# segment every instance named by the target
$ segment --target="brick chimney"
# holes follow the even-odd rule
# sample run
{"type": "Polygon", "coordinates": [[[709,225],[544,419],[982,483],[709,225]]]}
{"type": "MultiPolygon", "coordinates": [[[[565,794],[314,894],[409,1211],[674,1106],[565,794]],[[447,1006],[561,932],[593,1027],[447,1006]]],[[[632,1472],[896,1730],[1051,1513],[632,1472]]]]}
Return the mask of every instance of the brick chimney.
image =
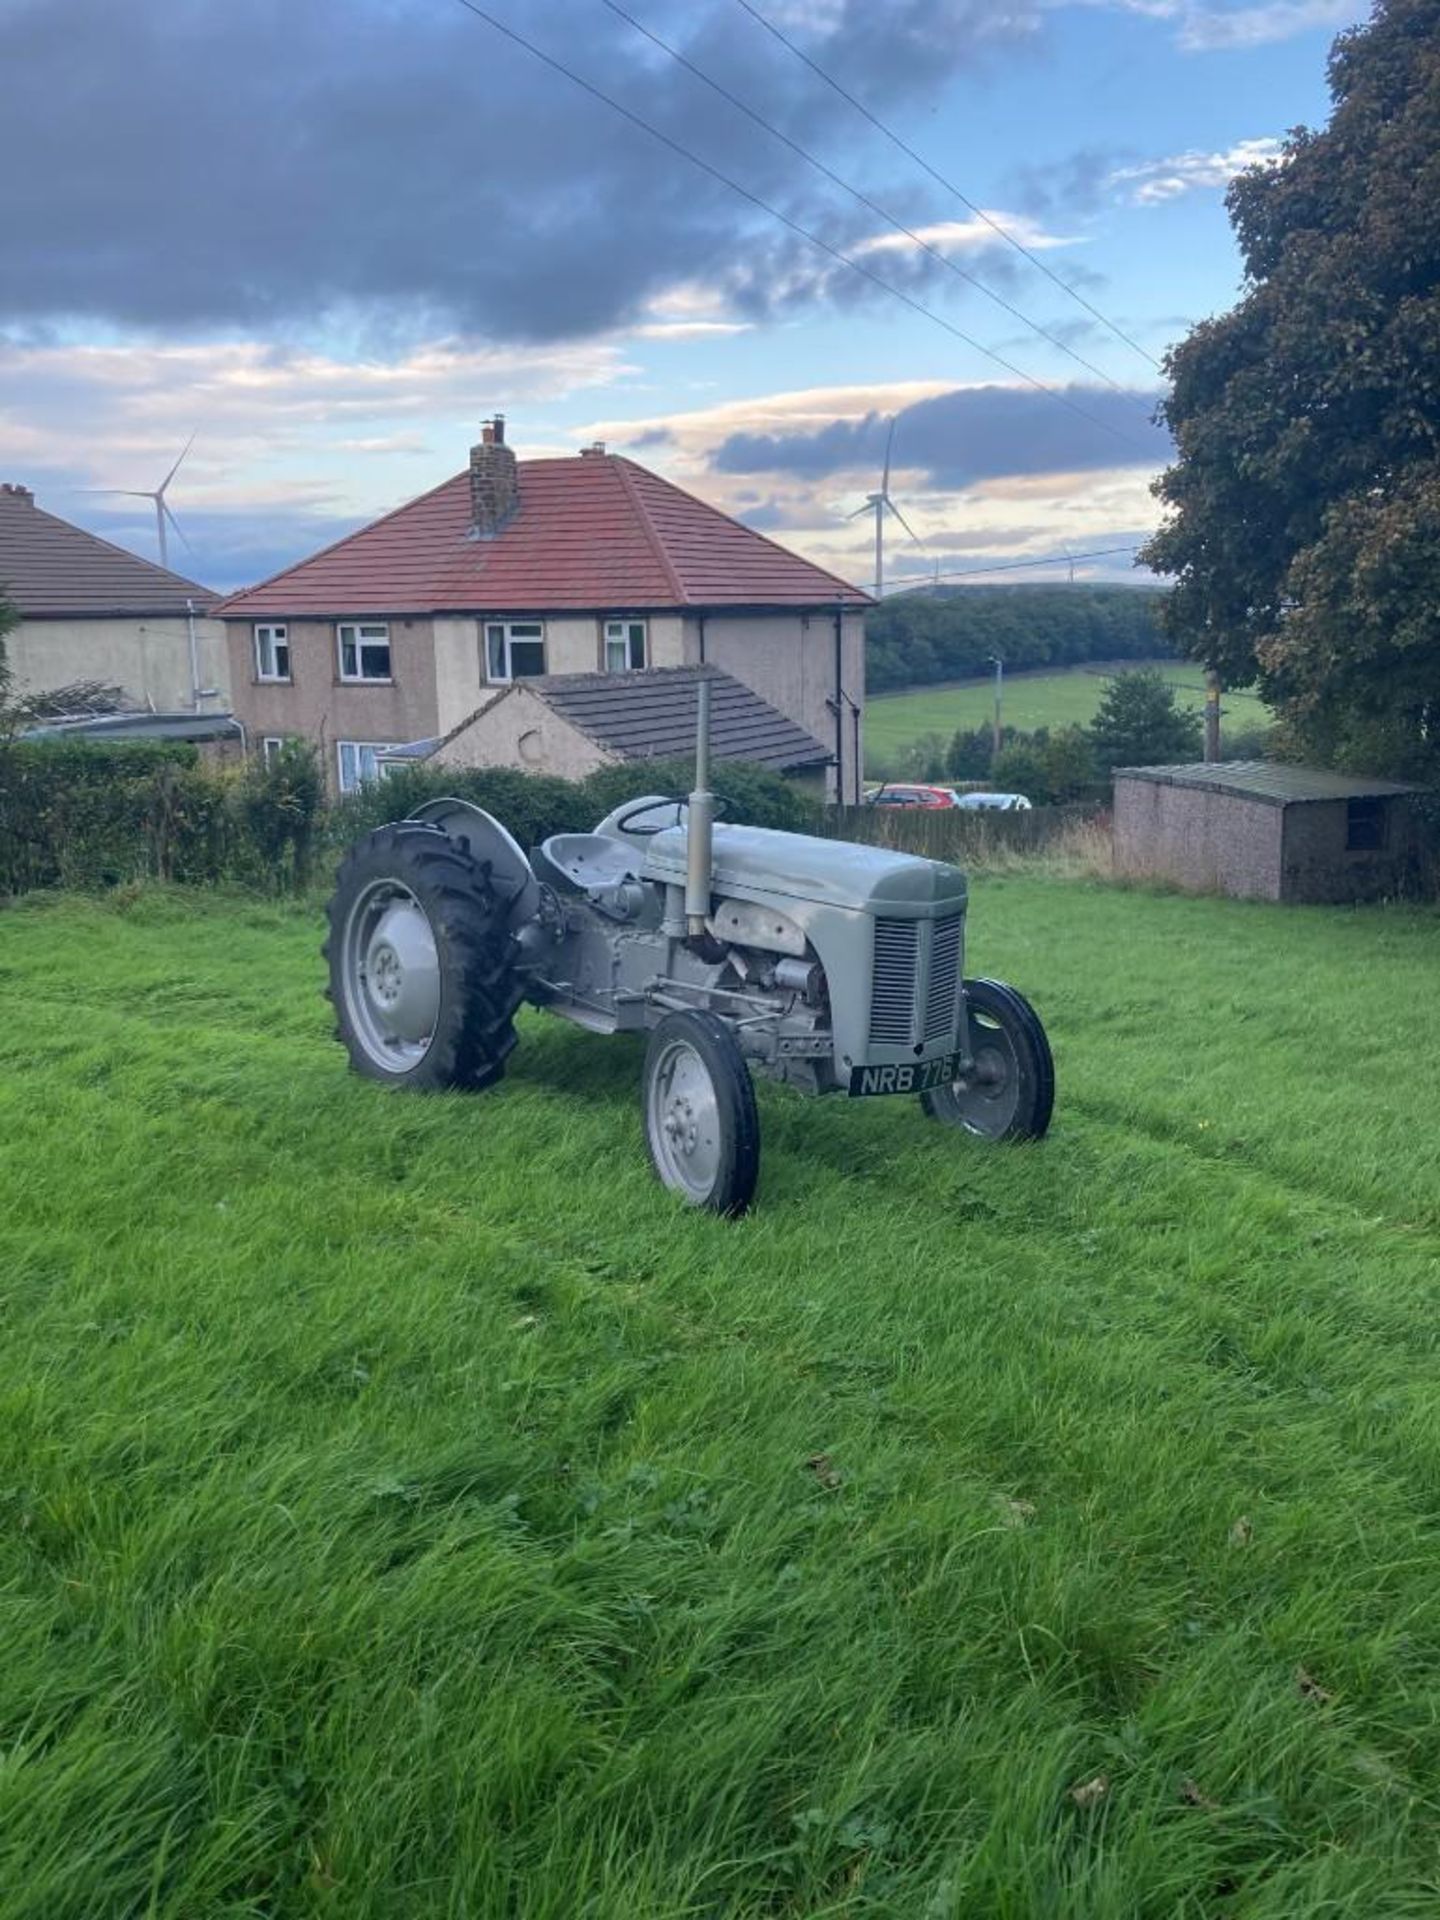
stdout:
{"type": "Polygon", "coordinates": [[[32,490],[22,484],[6,482],[0,484],[0,494],[32,506],[34,497],[32,490]]]}
{"type": "Polygon", "coordinates": [[[470,480],[472,515],[472,537],[485,540],[494,538],[513,517],[519,506],[516,456],[504,441],[504,416],[498,414],[482,424],[481,441],[470,449],[470,480]]]}

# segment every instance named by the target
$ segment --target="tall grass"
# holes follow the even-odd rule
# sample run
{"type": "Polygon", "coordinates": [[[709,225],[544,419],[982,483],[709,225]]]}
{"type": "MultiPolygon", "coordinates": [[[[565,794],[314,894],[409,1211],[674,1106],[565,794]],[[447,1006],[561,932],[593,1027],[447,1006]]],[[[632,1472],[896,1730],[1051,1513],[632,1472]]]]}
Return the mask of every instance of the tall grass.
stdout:
{"type": "Polygon", "coordinates": [[[806,1917],[1428,1916],[1440,1898],[1436,1337],[1440,1300],[1435,917],[1401,912],[1294,911],[984,876],[974,885],[972,969],[1012,978],[1037,999],[1057,1042],[1058,1126],[1038,1150],[990,1151],[930,1125],[911,1102],[814,1103],[762,1089],[766,1160],[758,1213],[734,1226],[686,1214],[649,1178],[639,1134],[636,1047],[528,1017],[505,1086],[482,1098],[397,1099],[346,1075],[318,996],[317,924],[302,910],[144,892],[92,903],[36,897],[1,916],[0,1216],[0,1910],[5,1920],[806,1917]]]}

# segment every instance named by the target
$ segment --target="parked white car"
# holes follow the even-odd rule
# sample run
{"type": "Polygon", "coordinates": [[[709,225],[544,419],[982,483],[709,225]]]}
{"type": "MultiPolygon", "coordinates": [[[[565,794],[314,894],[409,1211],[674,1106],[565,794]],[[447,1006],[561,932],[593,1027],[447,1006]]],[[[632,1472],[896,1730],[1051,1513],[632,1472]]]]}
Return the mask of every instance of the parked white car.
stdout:
{"type": "Polygon", "coordinates": [[[959,807],[974,810],[1001,810],[1010,811],[1031,810],[1033,804],[1026,796],[1017,793],[997,792],[969,792],[957,794],[955,804],[959,807]]]}

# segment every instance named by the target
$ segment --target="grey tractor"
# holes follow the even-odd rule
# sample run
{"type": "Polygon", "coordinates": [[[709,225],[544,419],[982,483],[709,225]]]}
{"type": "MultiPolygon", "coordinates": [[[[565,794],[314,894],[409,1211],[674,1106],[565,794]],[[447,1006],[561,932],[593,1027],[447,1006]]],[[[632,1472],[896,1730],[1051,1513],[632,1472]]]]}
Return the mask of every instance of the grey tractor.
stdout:
{"type": "Polygon", "coordinates": [[[688,799],[650,795],[616,808],[589,833],[554,835],[528,856],[501,822],[463,799],[440,799],[358,841],[342,863],[329,909],[328,980],[340,1037],[356,1070],[392,1088],[484,1090],[500,1079],[516,1042],[515,1015],[526,1002],[598,1034],[647,1033],[642,1083],[643,1126],[657,1177],[689,1203],[730,1217],[744,1213],[756,1192],[760,1131],[751,1075],[763,1074],[808,1094],[917,1096],[932,1118],[992,1142],[1038,1140],[1051,1120],[1055,1073],[1044,1029],[1027,1000],[1007,984],[963,977],[967,880],[956,866],[865,845],[717,822],[709,782],[709,686],[698,688],[696,784],[688,799]]]}

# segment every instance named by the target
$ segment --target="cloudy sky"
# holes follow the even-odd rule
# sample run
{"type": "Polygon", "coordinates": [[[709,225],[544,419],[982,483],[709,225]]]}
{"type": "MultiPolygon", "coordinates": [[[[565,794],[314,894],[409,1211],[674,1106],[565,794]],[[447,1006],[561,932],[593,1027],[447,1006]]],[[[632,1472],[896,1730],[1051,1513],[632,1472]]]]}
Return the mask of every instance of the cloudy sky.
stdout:
{"type": "MultiPolygon", "coordinates": [[[[154,555],[153,510],[88,488],[154,488],[194,433],[169,498],[190,543],[171,562],[216,587],[252,581],[459,470],[482,416],[503,409],[520,456],[565,453],[600,438],[865,585],[873,568],[868,519],[848,517],[874,485],[894,417],[893,493],[919,541],[894,528],[888,570],[916,578],[1133,544],[1155,520],[1149,484],[1166,451],[1152,415],[1166,344],[1235,297],[1238,271],[1222,194],[1236,169],[1271,157],[1287,127],[1323,120],[1328,40],[1365,12],[1358,0],[473,0],[0,0],[0,477],[30,483],[45,507],[154,555]]],[[[1128,573],[1123,553],[1077,564],[1077,574],[1128,573]]]]}

